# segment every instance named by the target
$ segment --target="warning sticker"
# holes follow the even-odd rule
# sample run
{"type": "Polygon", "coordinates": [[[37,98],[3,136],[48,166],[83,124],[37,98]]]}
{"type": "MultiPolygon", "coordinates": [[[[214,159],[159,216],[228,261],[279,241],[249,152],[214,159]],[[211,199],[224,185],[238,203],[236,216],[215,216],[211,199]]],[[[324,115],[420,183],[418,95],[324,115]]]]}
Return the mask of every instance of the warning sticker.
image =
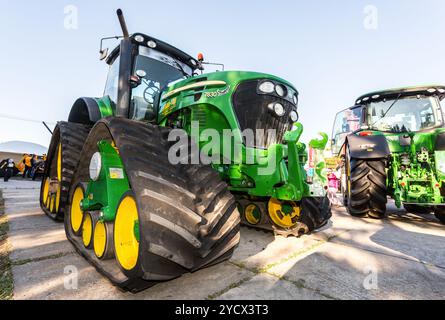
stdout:
{"type": "Polygon", "coordinates": [[[124,176],[123,169],[119,168],[111,168],[109,169],[110,173],[110,178],[113,179],[124,179],[124,176]]]}

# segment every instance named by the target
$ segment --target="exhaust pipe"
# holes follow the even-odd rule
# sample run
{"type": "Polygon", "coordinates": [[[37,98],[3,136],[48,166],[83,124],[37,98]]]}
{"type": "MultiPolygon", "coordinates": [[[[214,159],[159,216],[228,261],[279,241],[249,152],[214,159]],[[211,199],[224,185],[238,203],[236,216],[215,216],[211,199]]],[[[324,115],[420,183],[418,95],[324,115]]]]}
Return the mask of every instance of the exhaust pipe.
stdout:
{"type": "Polygon", "coordinates": [[[120,43],[120,53],[119,57],[120,61],[119,71],[118,92],[118,96],[116,105],[115,116],[129,118],[129,106],[130,102],[131,90],[129,82],[131,74],[132,62],[132,53],[133,45],[132,45],[127,27],[123,13],[121,9],[119,9],[116,11],[123,34],[123,38],[120,43]]]}
{"type": "Polygon", "coordinates": [[[116,11],[119,21],[121,28],[123,33],[124,39],[128,39],[129,38],[129,34],[128,30],[123,13],[121,9],[117,9],[117,11],[116,11]]]}

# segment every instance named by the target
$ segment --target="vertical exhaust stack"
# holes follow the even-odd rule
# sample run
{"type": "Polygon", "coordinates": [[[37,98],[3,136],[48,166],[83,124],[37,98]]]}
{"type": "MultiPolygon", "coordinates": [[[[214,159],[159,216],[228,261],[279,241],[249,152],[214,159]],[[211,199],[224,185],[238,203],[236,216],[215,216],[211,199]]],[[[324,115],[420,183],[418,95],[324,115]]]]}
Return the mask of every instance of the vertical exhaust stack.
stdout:
{"type": "Polygon", "coordinates": [[[124,39],[128,39],[129,38],[129,34],[128,30],[123,13],[121,9],[117,9],[117,11],[116,11],[119,21],[121,28],[123,33],[124,39]]]}
{"type": "Polygon", "coordinates": [[[121,117],[129,118],[129,108],[131,92],[130,84],[129,82],[131,74],[132,64],[132,48],[133,46],[131,42],[128,30],[122,10],[120,8],[116,11],[119,21],[124,37],[121,41],[120,46],[120,54],[119,58],[120,60],[119,73],[118,92],[118,96],[116,106],[116,116],[121,117]]]}

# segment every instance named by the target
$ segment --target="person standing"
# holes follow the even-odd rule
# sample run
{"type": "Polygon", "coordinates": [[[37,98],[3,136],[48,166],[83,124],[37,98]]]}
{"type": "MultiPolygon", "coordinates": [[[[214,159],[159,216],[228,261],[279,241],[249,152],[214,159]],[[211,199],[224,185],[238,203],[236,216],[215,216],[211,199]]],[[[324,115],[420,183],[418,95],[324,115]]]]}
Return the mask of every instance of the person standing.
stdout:
{"type": "Polygon", "coordinates": [[[13,160],[14,159],[8,159],[8,161],[5,170],[4,177],[4,181],[6,182],[13,176],[14,172],[14,168],[15,164],[13,160]]]}
{"type": "Polygon", "coordinates": [[[28,154],[26,154],[24,158],[23,162],[25,166],[23,174],[23,178],[29,177],[30,172],[32,167],[32,157],[28,154]]]}

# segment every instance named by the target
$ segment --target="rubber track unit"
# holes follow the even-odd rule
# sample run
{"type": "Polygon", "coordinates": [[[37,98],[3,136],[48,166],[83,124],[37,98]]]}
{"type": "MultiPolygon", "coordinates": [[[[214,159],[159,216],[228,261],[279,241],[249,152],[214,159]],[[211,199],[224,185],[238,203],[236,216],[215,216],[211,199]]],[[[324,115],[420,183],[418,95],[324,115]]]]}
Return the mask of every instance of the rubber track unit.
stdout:
{"type": "Polygon", "coordinates": [[[321,228],[327,224],[332,215],[330,200],[326,197],[305,197],[301,203],[301,212],[298,221],[294,227],[287,229],[281,227],[274,224],[272,220],[267,213],[268,211],[267,205],[268,199],[261,201],[254,201],[247,199],[239,199],[238,202],[244,209],[248,205],[253,203],[259,208],[262,214],[259,223],[255,225],[250,224],[247,220],[244,215],[241,216],[242,224],[248,227],[258,229],[275,232],[273,233],[278,236],[288,237],[292,236],[299,237],[305,234],[307,234],[321,228]]]}
{"type": "Polygon", "coordinates": [[[367,215],[372,218],[380,219],[384,218],[386,214],[387,195],[385,159],[375,160],[360,160],[352,158],[350,162],[351,169],[350,174],[350,184],[351,188],[350,192],[350,196],[348,200],[348,210],[351,215],[356,216],[363,216],[367,215]]]}
{"type": "Polygon", "coordinates": [[[79,162],[81,150],[91,128],[91,126],[87,125],[70,122],[58,122],[54,130],[48,151],[44,174],[42,181],[39,200],[41,208],[51,219],[58,221],[64,221],[64,212],[68,197],[69,190],[74,172],[79,162]],[[60,202],[58,212],[54,213],[50,212],[45,206],[43,202],[43,188],[46,176],[57,177],[57,154],[59,142],[61,143],[62,149],[62,176],[60,202]]]}
{"type": "MultiPolygon", "coordinates": [[[[65,219],[65,228],[68,238],[79,252],[116,286],[126,291],[139,292],[160,282],[173,279],[183,274],[216,264],[231,257],[240,240],[240,218],[233,195],[229,192],[227,184],[221,180],[218,173],[208,165],[170,164],[168,157],[168,151],[175,142],[167,142],[170,129],[122,118],[106,118],[99,121],[93,128],[84,146],[80,162],[75,174],[73,185],[88,181],[88,167],[92,154],[97,151],[97,142],[103,140],[114,141],[123,162],[138,208],[140,237],[138,263],[133,270],[127,271],[120,268],[115,258],[108,260],[99,260],[92,250],[88,250],[83,246],[81,238],[74,236],[69,225],[69,219],[65,219]]],[[[68,203],[67,212],[70,212],[68,203]]]]}

